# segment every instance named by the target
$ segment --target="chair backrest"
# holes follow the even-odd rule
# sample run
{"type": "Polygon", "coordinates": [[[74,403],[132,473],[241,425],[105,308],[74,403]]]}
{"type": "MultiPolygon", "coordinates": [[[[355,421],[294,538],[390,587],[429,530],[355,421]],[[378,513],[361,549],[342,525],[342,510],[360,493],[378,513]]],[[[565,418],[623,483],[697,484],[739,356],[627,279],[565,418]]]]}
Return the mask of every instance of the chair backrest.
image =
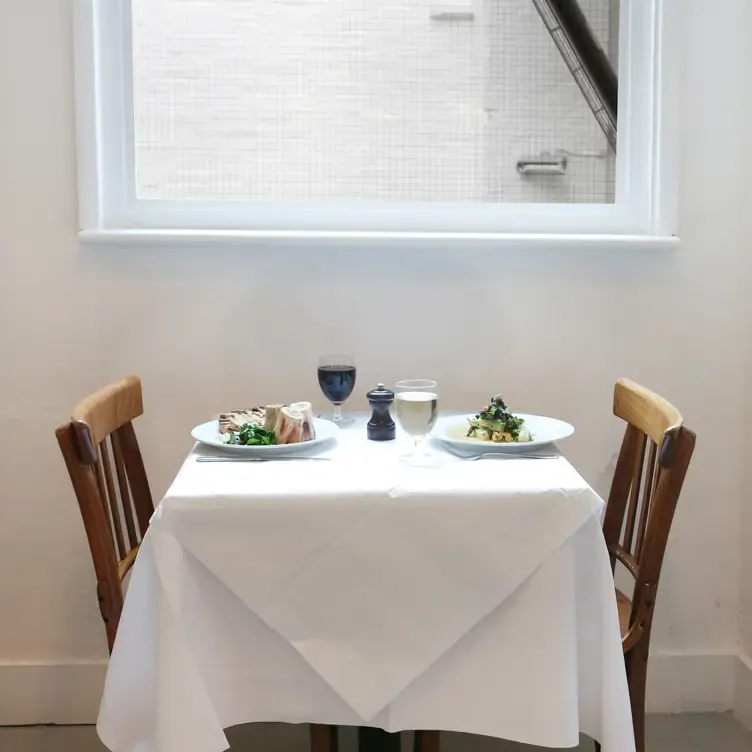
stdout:
{"type": "Polygon", "coordinates": [[[95,568],[100,609],[106,626],[109,646],[112,650],[123,602],[122,579],[132,564],[153,512],[153,501],[132,421],[143,413],[141,381],[136,377],[129,377],[105,387],[88,397],[74,408],[70,421],[57,429],[56,434],[80,508],[95,568]]]}
{"type": "Polygon", "coordinates": [[[603,529],[613,568],[618,559],[635,578],[630,627],[639,622],[641,627],[633,632],[635,645],[642,633],[650,631],[654,602],[671,524],[695,444],[695,434],[684,426],[682,416],[676,408],[656,394],[633,382],[623,379],[617,382],[614,393],[614,414],[625,421],[627,425],[607,504],[603,529]]]}

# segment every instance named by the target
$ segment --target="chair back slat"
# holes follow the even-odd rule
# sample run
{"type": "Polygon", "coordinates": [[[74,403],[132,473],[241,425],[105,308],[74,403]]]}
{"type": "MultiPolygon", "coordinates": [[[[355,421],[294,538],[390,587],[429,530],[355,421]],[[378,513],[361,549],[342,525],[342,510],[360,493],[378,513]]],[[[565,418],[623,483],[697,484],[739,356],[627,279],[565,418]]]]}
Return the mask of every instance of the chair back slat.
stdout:
{"type": "Polygon", "coordinates": [[[106,439],[100,442],[99,449],[100,463],[104,472],[106,493],[105,502],[109,509],[114,531],[114,538],[117,548],[118,559],[122,559],[130,548],[125,542],[123,537],[120,511],[116,494],[108,447],[106,439]]]}
{"type": "Polygon", "coordinates": [[[656,479],[660,473],[660,469],[657,459],[657,444],[649,439],[650,446],[644,472],[645,479],[645,483],[637,532],[637,537],[634,548],[636,559],[640,558],[642,551],[644,540],[654,489],[657,484],[656,479]]]}
{"type": "Polygon", "coordinates": [[[129,545],[129,549],[134,547],[140,543],[140,538],[137,534],[134,522],[134,516],[129,489],[125,462],[123,456],[117,431],[110,436],[111,446],[117,479],[120,497],[129,545]]]}
{"type": "Polygon", "coordinates": [[[640,499],[641,481],[642,482],[644,457],[646,445],[646,436],[640,433],[637,439],[637,446],[634,454],[633,469],[631,479],[631,488],[624,532],[624,537],[623,546],[627,552],[632,552],[632,542],[640,499]]]}
{"type": "Polygon", "coordinates": [[[137,547],[145,535],[153,510],[152,497],[132,421],[142,413],[141,381],[134,376],[108,386],[87,398],[73,410],[71,422],[57,428],[56,435],[80,508],[95,568],[100,609],[106,626],[109,646],[112,650],[123,603],[121,579],[134,561],[137,547]]]}
{"type": "Polygon", "coordinates": [[[109,503],[108,503],[101,463],[98,460],[93,467],[93,473],[95,477],[98,498],[99,502],[103,509],[111,534],[113,530],[113,521],[109,503]]]}
{"type": "Polygon", "coordinates": [[[604,517],[603,530],[604,536],[609,546],[613,568],[615,561],[611,547],[621,543],[621,537],[625,522],[626,507],[630,495],[635,459],[641,434],[637,428],[628,423],[618,457],[604,517]]]}
{"type": "Polygon", "coordinates": [[[140,449],[132,423],[128,422],[115,431],[116,439],[123,457],[124,464],[127,469],[127,476],[132,498],[132,504],[136,514],[136,522],[137,534],[140,541],[148,528],[151,517],[154,511],[154,505],[140,449]]]}

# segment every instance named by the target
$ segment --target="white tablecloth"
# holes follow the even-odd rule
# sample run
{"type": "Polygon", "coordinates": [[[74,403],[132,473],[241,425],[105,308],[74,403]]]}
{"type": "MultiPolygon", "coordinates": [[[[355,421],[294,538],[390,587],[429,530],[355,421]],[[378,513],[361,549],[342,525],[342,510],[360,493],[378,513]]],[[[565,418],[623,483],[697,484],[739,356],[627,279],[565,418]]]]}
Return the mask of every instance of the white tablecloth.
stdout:
{"type": "Polygon", "coordinates": [[[369,443],[361,423],[342,433],[331,462],[196,463],[199,447],[189,456],[155,514],[134,568],[108,673],[98,724],[99,736],[113,752],[218,752],[228,747],[222,728],[254,720],[379,726],[389,731],[423,728],[471,732],[553,747],[576,746],[580,731],[601,741],[605,752],[634,752],[631,719],[611,573],[599,525],[603,503],[565,459],[465,462],[446,456],[436,467],[414,468],[397,459],[396,443],[369,443]]]}

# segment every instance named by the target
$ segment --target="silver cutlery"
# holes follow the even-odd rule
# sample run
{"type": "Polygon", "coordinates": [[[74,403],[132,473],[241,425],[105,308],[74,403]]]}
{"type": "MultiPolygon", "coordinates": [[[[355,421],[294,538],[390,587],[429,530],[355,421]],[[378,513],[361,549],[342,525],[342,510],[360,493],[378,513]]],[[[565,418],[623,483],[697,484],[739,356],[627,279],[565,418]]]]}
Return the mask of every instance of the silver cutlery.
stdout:
{"type": "Polygon", "coordinates": [[[332,459],[328,457],[287,456],[275,457],[259,457],[255,456],[249,457],[238,457],[202,456],[198,456],[195,462],[267,462],[290,461],[329,461],[332,459]]]}
{"type": "Polygon", "coordinates": [[[562,455],[550,453],[535,453],[513,452],[504,453],[496,452],[491,452],[472,455],[466,455],[447,449],[446,451],[461,460],[466,461],[475,461],[488,459],[497,460],[530,459],[538,460],[553,459],[557,459],[562,455]]]}
{"type": "MultiPolygon", "coordinates": [[[[555,454],[542,454],[516,453],[486,453],[477,455],[461,456],[461,459],[467,461],[474,461],[487,459],[500,460],[529,459],[536,460],[542,460],[559,459],[561,455],[555,454]]],[[[459,457],[461,455],[454,455],[459,457]]]]}

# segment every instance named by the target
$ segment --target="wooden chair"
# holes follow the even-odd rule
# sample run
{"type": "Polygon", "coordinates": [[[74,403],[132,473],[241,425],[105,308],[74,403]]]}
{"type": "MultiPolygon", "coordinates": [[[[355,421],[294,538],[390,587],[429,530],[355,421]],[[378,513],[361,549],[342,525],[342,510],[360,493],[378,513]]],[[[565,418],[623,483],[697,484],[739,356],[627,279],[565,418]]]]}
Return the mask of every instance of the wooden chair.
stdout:
{"type": "MultiPolygon", "coordinates": [[[[141,380],[132,376],[107,386],[86,398],[74,408],[70,421],[56,429],[56,435],[80,508],[94,564],[100,610],[105,624],[110,653],[113,647],[124,600],[122,581],[132,566],[154,510],[152,498],[142,458],[132,422],[143,413],[141,380]]],[[[337,752],[337,728],[313,723],[310,728],[310,744],[312,752],[337,752]]]]}
{"type": "MultiPolygon", "coordinates": [[[[637,752],[645,751],[645,695],[650,635],[659,579],[671,524],[695,444],[695,434],[683,426],[683,418],[679,411],[660,396],[626,379],[617,381],[614,392],[614,414],[627,423],[606,508],[603,530],[613,569],[617,561],[621,562],[634,579],[632,599],[616,589],[616,596],[626,667],[637,752]]],[[[439,752],[439,731],[417,731],[415,737],[415,752],[439,752]]]]}
{"type": "Polygon", "coordinates": [[[619,560],[635,580],[631,598],[617,590],[616,594],[628,680],[637,752],[645,751],[645,698],[650,636],[661,569],[673,518],[695,445],[696,435],[684,426],[681,413],[663,398],[634,382],[623,379],[617,382],[614,392],[614,414],[627,423],[606,508],[603,530],[613,569],[619,560]]]}
{"type": "Polygon", "coordinates": [[[129,377],[105,387],[85,399],[74,408],[70,422],[59,427],[56,434],[80,508],[94,564],[100,611],[105,624],[109,649],[112,650],[123,605],[123,579],[132,566],[154,510],[150,489],[132,421],[143,413],[141,381],[136,377],[129,377]]]}

